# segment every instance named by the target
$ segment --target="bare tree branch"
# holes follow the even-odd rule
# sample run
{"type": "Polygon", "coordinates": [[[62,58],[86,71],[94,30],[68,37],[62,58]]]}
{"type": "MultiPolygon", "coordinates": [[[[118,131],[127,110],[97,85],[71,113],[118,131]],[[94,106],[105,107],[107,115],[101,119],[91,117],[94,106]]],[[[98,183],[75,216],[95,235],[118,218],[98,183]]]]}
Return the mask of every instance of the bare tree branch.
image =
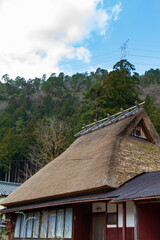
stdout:
{"type": "Polygon", "coordinates": [[[61,153],[64,151],[67,145],[67,133],[69,133],[69,128],[61,121],[56,120],[55,118],[51,117],[40,122],[35,130],[36,141],[35,145],[31,146],[30,145],[30,150],[28,156],[27,155],[28,161],[25,165],[24,172],[21,174],[23,175],[25,179],[27,179],[44,166],[55,158],[61,153]]]}

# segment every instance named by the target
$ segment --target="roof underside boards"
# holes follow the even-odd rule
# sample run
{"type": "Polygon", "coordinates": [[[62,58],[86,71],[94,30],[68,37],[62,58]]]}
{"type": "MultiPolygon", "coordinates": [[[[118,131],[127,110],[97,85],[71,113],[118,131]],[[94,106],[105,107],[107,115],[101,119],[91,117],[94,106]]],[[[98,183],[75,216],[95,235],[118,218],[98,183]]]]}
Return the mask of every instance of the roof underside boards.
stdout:
{"type": "Polygon", "coordinates": [[[127,200],[136,200],[147,198],[159,197],[160,195],[160,171],[156,171],[156,172],[145,173],[138,176],[134,178],[127,182],[118,189],[112,192],[112,195],[118,196],[113,201],[113,202],[117,202],[127,200]]]}
{"type": "Polygon", "coordinates": [[[0,181],[0,196],[7,196],[12,193],[15,189],[21,185],[20,183],[16,183],[10,182],[0,181]]]}
{"type": "Polygon", "coordinates": [[[15,207],[11,208],[8,208],[0,210],[0,213],[7,213],[12,212],[25,210],[32,209],[36,209],[40,208],[49,207],[60,205],[65,205],[78,203],[91,202],[97,201],[108,200],[113,199],[112,194],[112,192],[108,192],[104,193],[99,193],[93,194],[83,195],[72,197],[64,198],[50,201],[46,201],[38,203],[36,203],[25,205],[15,207]]]}
{"type": "MultiPolygon", "coordinates": [[[[157,145],[160,143],[159,137],[148,117],[143,109],[139,109],[136,113],[112,124],[83,135],[76,139],[70,147],[63,153],[39,171],[5,199],[2,204],[5,206],[9,207],[50,200],[72,196],[79,194],[89,193],[105,189],[116,188],[124,182],[143,171],[151,171],[149,163],[144,164],[141,160],[141,164],[139,164],[140,155],[139,155],[137,150],[136,160],[134,155],[131,159],[126,159],[125,146],[121,148],[125,139],[130,135],[133,129],[139,122],[143,118],[152,138],[157,145]]],[[[152,145],[156,148],[157,154],[154,158],[154,152],[152,155],[152,164],[154,168],[153,170],[157,169],[158,165],[160,170],[160,148],[155,145],[145,141],[146,144],[152,145]]],[[[129,146],[130,155],[134,150],[137,141],[133,141],[129,146]]],[[[148,151],[148,145],[147,146],[146,151],[148,151]]]]}

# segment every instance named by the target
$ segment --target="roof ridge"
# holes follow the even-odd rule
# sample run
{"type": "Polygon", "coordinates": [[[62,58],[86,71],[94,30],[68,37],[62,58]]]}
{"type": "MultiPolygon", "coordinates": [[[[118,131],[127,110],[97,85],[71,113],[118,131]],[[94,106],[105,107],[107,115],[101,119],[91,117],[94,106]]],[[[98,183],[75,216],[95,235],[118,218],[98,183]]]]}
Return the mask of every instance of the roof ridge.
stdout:
{"type": "Polygon", "coordinates": [[[98,129],[114,123],[121,120],[126,118],[132,115],[134,115],[136,114],[142,109],[145,102],[141,102],[140,104],[136,103],[136,105],[125,110],[122,108],[120,109],[121,111],[117,113],[110,116],[111,115],[107,114],[108,117],[100,120],[98,122],[95,118],[94,123],[92,123],[87,125],[83,124],[82,130],[73,136],[78,137],[80,136],[96,130],[98,129]]]}

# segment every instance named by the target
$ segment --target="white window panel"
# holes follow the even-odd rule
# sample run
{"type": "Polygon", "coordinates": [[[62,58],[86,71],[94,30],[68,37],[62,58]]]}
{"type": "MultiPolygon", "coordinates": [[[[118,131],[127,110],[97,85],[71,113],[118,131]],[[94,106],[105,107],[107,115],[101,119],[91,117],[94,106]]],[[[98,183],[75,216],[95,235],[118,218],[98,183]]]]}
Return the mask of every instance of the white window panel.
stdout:
{"type": "Polygon", "coordinates": [[[129,227],[134,227],[134,202],[131,201],[130,203],[129,200],[126,204],[126,226],[129,227]]]}
{"type": "Polygon", "coordinates": [[[56,237],[59,238],[63,238],[64,223],[64,209],[60,209],[62,210],[58,210],[57,213],[57,217],[56,232],[56,237]]]}
{"type": "Polygon", "coordinates": [[[42,238],[46,238],[47,237],[47,233],[48,219],[48,212],[42,212],[41,219],[41,224],[40,237],[42,238]]]}
{"type": "Polygon", "coordinates": [[[72,210],[73,209],[69,208],[65,210],[65,227],[64,234],[64,238],[72,238],[72,210]]]}
{"type": "Polygon", "coordinates": [[[40,212],[35,212],[34,214],[34,218],[35,218],[33,222],[33,238],[38,238],[39,232],[39,224],[40,216],[40,212]]]}
{"type": "Polygon", "coordinates": [[[53,210],[49,212],[49,221],[48,234],[48,238],[55,238],[55,230],[56,216],[56,212],[57,211],[53,210]]]}
{"type": "Polygon", "coordinates": [[[111,225],[107,225],[107,228],[116,228],[118,226],[115,224],[111,225]]]}
{"type": "Polygon", "coordinates": [[[32,234],[33,220],[33,213],[29,213],[28,215],[27,213],[27,235],[26,233],[27,238],[32,238],[32,234]]]}
{"type": "Polygon", "coordinates": [[[19,213],[17,216],[15,229],[14,236],[15,238],[19,238],[20,232],[21,216],[19,213]]]}
{"type": "Polygon", "coordinates": [[[123,227],[123,209],[122,204],[118,204],[118,227],[123,227]]]}

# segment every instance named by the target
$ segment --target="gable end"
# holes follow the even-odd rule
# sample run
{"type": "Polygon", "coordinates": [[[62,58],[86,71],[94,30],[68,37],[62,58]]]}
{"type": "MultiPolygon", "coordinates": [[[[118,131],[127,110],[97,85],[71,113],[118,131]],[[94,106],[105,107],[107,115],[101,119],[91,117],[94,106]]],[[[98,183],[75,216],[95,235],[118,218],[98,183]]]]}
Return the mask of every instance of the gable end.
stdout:
{"type": "Polygon", "coordinates": [[[139,122],[134,128],[131,132],[130,135],[131,136],[142,139],[146,140],[154,144],[155,144],[155,142],[152,137],[149,130],[146,125],[144,120],[142,118],[139,122]]]}

